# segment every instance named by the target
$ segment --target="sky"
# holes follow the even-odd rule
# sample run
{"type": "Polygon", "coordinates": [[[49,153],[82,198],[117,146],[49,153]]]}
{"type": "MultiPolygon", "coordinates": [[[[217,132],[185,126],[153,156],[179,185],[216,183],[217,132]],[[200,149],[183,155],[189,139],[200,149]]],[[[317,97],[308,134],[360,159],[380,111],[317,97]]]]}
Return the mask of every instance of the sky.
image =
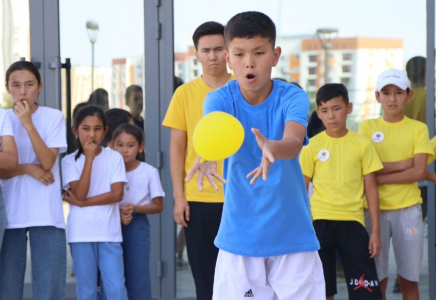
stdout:
{"type": "MultiPolygon", "coordinates": [[[[174,47],[176,52],[185,52],[191,43],[192,34],[196,27],[206,21],[212,20],[225,23],[236,13],[249,10],[262,11],[271,17],[276,24],[278,36],[289,35],[314,34],[317,28],[331,27],[339,29],[339,37],[375,37],[400,38],[404,39],[405,60],[417,55],[425,55],[426,39],[426,0],[370,0],[362,1],[340,0],[224,0],[215,1],[207,0],[174,0],[174,47]]],[[[99,23],[100,29],[95,48],[95,58],[96,66],[110,67],[113,58],[122,58],[128,56],[141,56],[144,51],[144,23],[143,0],[60,0],[61,58],[70,57],[74,65],[91,66],[91,47],[85,25],[89,19],[99,23]]]]}

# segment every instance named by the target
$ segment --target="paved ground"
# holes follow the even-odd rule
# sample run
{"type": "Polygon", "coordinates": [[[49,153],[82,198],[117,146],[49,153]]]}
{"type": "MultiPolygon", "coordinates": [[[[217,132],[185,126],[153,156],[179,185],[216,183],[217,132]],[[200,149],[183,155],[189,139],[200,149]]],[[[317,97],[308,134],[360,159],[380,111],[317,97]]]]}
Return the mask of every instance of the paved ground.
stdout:
{"type": "MultiPolygon", "coordinates": [[[[195,298],[195,288],[192,276],[191,271],[188,265],[177,268],[176,277],[177,295],[177,299],[190,300],[195,298]]],[[[427,239],[425,239],[424,255],[423,264],[421,271],[420,290],[421,296],[421,300],[429,300],[428,291],[428,264],[427,239]]],[[[71,275],[72,265],[72,261],[68,247],[67,256],[67,279],[66,294],[67,300],[71,300],[76,299],[75,286],[75,277],[71,275]]],[[[396,269],[393,251],[391,246],[389,273],[389,282],[387,300],[402,300],[401,294],[393,294],[392,291],[396,275],[396,269]]],[[[25,275],[25,279],[24,298],[27,300],[32,298],[31,277],[30,254],[29,248],[28,250],[27,267],[25,275]]],[[[343,281],[338,283],[338,294],[335,298],[335,300],[344,300],[348,298],[346,283],[343,281]]],[[[69,213],[67,206],[64,210],[65,214],[69,213]]],[[[184,259],[187,262],[186,252],[185,250],[184,259]]]]}

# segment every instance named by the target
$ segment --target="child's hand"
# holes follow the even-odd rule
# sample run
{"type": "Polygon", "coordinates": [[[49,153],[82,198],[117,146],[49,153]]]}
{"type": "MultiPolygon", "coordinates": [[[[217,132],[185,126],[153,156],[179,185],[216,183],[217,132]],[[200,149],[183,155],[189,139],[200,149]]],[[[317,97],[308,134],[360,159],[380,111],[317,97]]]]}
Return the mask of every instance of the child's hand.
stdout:
{"type": "Polygon", "coordinates": [[[18,117],[21,124],[25,129],[29,129],[33,126],[33,122],[32,122],[30,109],[29,105],[26,100],[22,100],[24,101],[19,102],[14,105],[13,110],[16,116],[18,117]]]}
{"type": "Polygon", "coordinates": [[[89,140],[83,145],[83,152],[86,158],[93,160],[94,160],[95,156],[96,150],[99,145],[96,145],[93,141],[89,140]]]}
{"type": "Polygon", "coordinates": [[[80,207],[85,207],[85,201],[81,201],[77,199],[74,195],[71,190],[67,189],[63,195],[62,199],[66,202],[72,205],[74,205],[80,207]]]}
{"type": "Polygon", "coordinates": [[[131,215],[121,213],[120,216],[122,224],[126,226],[130,224],[133,218],[134,217],[130,214],[131,215]]]}
{"type": "Polygon", "coordinates": [[[136,208],[133,204],[129,203],[128,203],[121,208],[121,213],[124,215],[131,215],[135,212],[136,208]]]}
{"type": "Polygon", "coordinates": [[[381,250],[382,244],[381,246],[380,235],[377,233],[372,233],[370,236],[369,245],[368,249],[371,256],[369,257],[373,258],[379,255],[381,250]]]}
{"type": "Polygon", "coordinates": [[[33,164],[30,164],[26,165],[27,170],[27,174],[28,174],[45,185],[47,186],[53,183],[54,183],[54,177],[51,171],[46,171],[39,165],[33,164]]]}
{"type": "Polygon", "coordinates": [[[198,170],[197,182],[198,188],[201,193],[203,190],[203,184],[205,175],[209,183],[215,188],[213,189],[218,190],[218,187],[213,177],[218,180],[224,184],[228,182],[220,176],[217,172],[217,162],[207,161],[202,161],[199,156],[193,166],[188,173],[185,179],[186,182],[189,182],[198,170]]]}
{"type": "Polygon", "coordinates": [[[270,165],[276,161],[273,154],[273,148],[271,143],[258,129],[252,128],[252,131],[256,138],[259,147],[263,153],[261,161],[260,166],[255,169],[247,175],[247,178],[253,177],[250,182],[251,185],[262,175],[264,181],[268,180],[267,179],[267,175],[269,171],[270,165]]]}

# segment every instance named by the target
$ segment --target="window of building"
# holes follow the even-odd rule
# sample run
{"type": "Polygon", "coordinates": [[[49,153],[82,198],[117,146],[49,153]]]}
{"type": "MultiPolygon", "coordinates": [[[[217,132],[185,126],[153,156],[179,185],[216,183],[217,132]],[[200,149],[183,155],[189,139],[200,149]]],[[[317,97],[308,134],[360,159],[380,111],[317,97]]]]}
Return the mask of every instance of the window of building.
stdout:
{"type": "Polygon", "coordinates": [[[351,73],[352,71],[351,65],[343,65],[342,68],[342,73],[351,73]]]}
{"type": "Polygon", "coordinates": [[[316,74],[316,68],[314,67],[309,67],[308,69],[309,75],[313,75],[316,74]]]}
{"type": "Polygon", "coordinates": [[[341,83],[345,85],[347,87],[350,85],[351,79],[352,78],[346,77],[342,77],[341,79],[341,83]]]}
{"type": "Polygon", "coordinates": [[[309,55],[309,62],[316,62],[317,60],[317,55],[315,54],[313,55],[309,55]]]}
{"type": "Polygon", "coordinates": [[[315,87],[316,83],[315,79],[311,79],[309,80],[308,81],[308,86],[311,87],[315,87]]]}
{"type": "Polygon", "coordinates": [[[352,53],[343,53],[342,58],[343,61],[351,61],[352,59],[352,53]]]}

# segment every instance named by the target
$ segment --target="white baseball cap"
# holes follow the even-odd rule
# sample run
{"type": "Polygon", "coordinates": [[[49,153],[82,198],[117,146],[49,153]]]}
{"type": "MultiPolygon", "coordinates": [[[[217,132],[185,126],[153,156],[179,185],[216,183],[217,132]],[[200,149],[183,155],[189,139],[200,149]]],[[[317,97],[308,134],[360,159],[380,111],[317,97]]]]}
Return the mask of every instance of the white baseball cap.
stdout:
{"type": "Polygon", "coordinates": [[[410,87],[409,82],[409,80],[405,72],[397,69],[392,68],[385,71],[379,75],[377,82],[377,92],[380,92],[383,87],[390,84],[397,86],[403,90],[405,90],[410,87]]]}

